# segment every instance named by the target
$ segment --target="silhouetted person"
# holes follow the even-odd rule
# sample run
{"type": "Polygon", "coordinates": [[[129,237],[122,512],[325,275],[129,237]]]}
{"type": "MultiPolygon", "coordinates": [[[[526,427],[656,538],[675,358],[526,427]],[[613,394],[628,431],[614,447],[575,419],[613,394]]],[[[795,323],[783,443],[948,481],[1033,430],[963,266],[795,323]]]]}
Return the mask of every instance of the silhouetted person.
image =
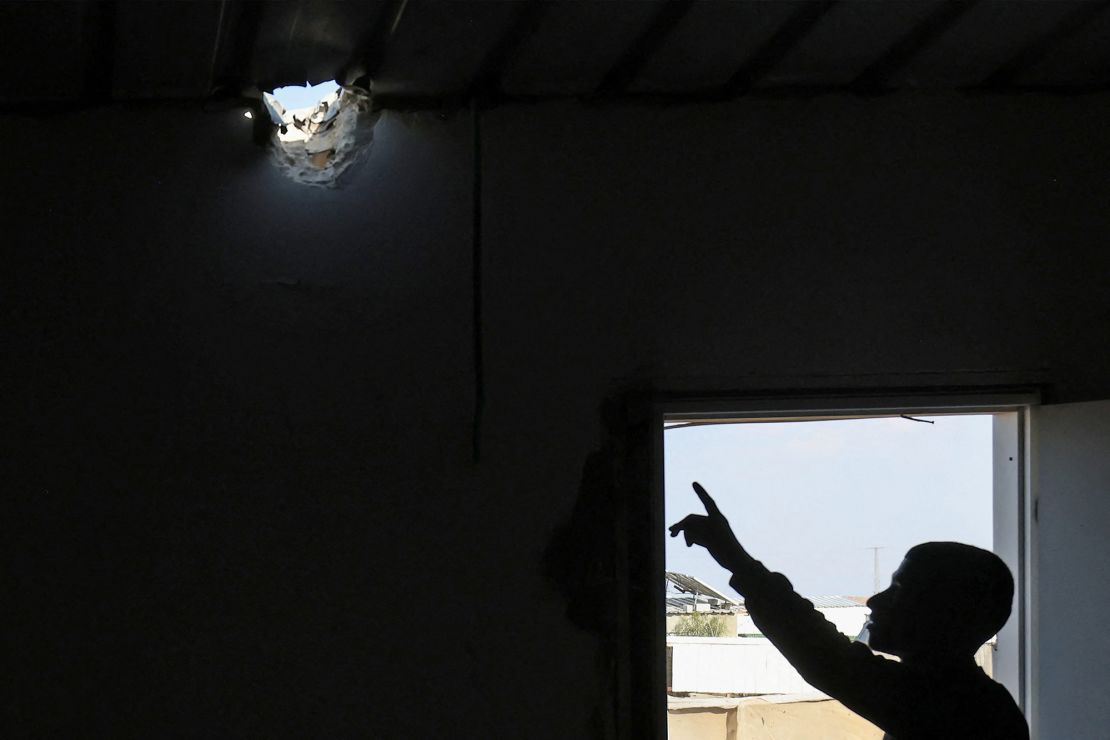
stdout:
{"type": "Polygon", "coordinates": [[[697,482],[693,486],[709,515],[689,515],[670,528],[672,538],[683,532],[688,545],[703,545],[720,565],[734,573],[729,585],[745,597],[745,604],[755,623],[808,682],[884,730],[890,740],[1029,740],[1027,723],[1008,691],[990,678],[973,662],[976,649],[1001,629],[1010,615],[1014,581],[1006,565],[991,552],[960,543],[932,542],[912,547],[893,576],[890,587],[870,598],[869,643],[876,650],[900,657],[900,662],[876,655],[867,647],[844,636],[792,588],[785,576],[771,572],[742,548],[714,501],[697,482]]]}

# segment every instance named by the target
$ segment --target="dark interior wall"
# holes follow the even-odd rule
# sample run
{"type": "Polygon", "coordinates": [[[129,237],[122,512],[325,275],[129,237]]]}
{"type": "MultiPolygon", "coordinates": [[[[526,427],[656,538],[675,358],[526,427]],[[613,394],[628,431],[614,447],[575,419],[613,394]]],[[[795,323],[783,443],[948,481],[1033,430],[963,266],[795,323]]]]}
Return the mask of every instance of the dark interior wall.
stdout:
{"type": "Polygon", "coordinates": [[[596,638],[571,626],[539,565],[544,546],[574,504],[583,459],[599,440],[596,410],[601,398],[627,385],[697,391],[1037,382],[1062,401],[1110,396],[1110,291],[1106,291],[1110,147],[1102,126],[1110,96],[985,98],[919,95],[872,99],[837,97],[686,107],[510,106],[485,113],[484,278],[486,397],[481,464],[471,461],[470,124],[467,115],[383,115],[370,158],[340,190],[305,189],[276,174],[236,113],[202,114],[187,106],[97,110],[44,119],[2,118],[10,185],[5,196],[4,425],[10,437],[5,507],[14,580],[11,713],[26,733],[187,736],[217,726],[224,735],[528,736],[588,734],[597,694],[596,638]]]}
{"type": "Polygon", "coordinates": [[[491,145],[488,199],[490,313],[509,336],[491,335],[491,353],[514,347],[502,363],[521,382],[549,383],[536,367],[549,364],[555,337],[572,374],[624,376],[638,372],[671,384],[733,388],[791,376],[798,384],[858,382],[863,374],[952,376],[953,372],[1042,374],[1064,398],[1106,395],[1106,351],[1092,334],[1108,316],[1105,250],[1100,247],[1110,216],[1105,206],[1107,142],[1096,121],[1108,99],[920,97],[877,100],[829,97],[806,101],[753,102],[731,106],[623,111],[519,107],[490,115],[490,140],[526,138],[531,151],[491,145]]]}

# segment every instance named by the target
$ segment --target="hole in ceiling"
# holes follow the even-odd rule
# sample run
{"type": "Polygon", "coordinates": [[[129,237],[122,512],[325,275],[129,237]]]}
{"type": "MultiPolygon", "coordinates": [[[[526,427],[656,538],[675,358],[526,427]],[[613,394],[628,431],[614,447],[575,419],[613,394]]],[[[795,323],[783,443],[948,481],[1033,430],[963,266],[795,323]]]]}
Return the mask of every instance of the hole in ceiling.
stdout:
{"type": "Polygon", "coordinates": [[[372,139],[375,115],[371,110],[369,93],[356,87],[342,87],[333,80],[311,86],[289,86],[277,88],[271,93],[263,93],[264,105],[275,127],[271,140],[276,165],[291,179],[305,184],[334,186],[342,174],[368,149],[372,139]]]}
{"type": "Polygon", "coordinates": [[[271,94],[286,110],[296,110],[314,107],[327,96],[337,91],[340,87],[334,79],[310,86],[306,81],[305,87],[293,85],[275,88],[271,94]]]}

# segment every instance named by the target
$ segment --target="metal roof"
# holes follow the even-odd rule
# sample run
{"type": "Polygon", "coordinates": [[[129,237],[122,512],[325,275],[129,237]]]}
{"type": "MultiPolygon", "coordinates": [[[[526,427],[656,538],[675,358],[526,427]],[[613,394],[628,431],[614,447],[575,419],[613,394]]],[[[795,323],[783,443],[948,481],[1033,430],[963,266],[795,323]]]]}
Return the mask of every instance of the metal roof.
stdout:
{"type": "Polygon", "coordinates": [[[739,604],[736,599],[725,594],[695,577],[675,572],[667,571],[665,575],[667,581],[674,585],[679,591],[688,594],[694,594],[718,599],[728,604],[739,604]]]}
{"type": "MultiPolygon", "coordinates": [[[[805,596],[816,608],[837,608],[864,607],[864,604],[850,597],[832,595],[830,596],[805,596]]],[[[691,595],[668,595],[665,600],[667,610],[684,611],[695,603],[695,596],[691,595]]],[[[743,600],[729,600],[722,603],[722,607],[731,610],[735,607],[740,607],[743,611],[743,600]]],[[[707,602],[707,594],[700,594],[696,601],[702,603],[707,602]]],[[[708,598],[717,598],[709,596],[708,598]]]]}
{"type": "Polygon", "coordinates": [[[864,604],[845,596],[810,596],[804,597],[808,600],[817,608],[859,607],[864,606],[864,604]]]}
{"type": "Polygon", "coordinates": [[[98,104],[110,101],[208,97],[215,92],[334,80],[369,84],[382,104],[398,106],[481,94],[484,98],[578,96],[594,99],[635,96],[668,96],[717,100],[765,92],[848,90],[871,93],[897,89],[1080,90],[1110,88],[1110,4],[1105,0],[645,0],[614,2],[590,0],[400,0],[255,2],[243,0],[184,2],[45,2],[0,2],[0,59],[6,72],[0,83],[0,103],[98,104]]]}
{"type": "Polygon", "coordinates": [[[686,596],[680,595],[670,595],[665,598],[666,611],[672,613],[686,613],[696,604],[709,604],[711,612],[735,612],[738,608],[738,604],[734,601],[722,601],[713,597],[699,596],[695,598],[693,595],[686,596]]]}
{"type": "MultiPolygon", "coordinates": [[[[668,611],[685,612],[696,603],[708,603],[707,597],[699,597],[695,600],[694,596],[672,596],[665,597],[665,605],[668,611]]],[[[735,604],[724,602],[720,602],[715,604],[711,604],[711,609],[714,608],[731,611],[735,604]]]]}

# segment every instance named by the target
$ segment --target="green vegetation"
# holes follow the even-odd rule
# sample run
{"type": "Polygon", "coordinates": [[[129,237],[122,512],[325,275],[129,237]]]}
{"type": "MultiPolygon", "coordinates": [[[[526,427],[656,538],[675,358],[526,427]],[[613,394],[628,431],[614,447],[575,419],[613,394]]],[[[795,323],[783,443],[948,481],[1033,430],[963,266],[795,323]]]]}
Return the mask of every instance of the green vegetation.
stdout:
{"type": "Polygon", "coordinates": [[[673,633],[674,635],[683,636],[710,637],[720,637],[725,635],[726,629],[724,619],[719,616],[712,616],[708,614],[699,612],[694,612],[686,616],[682,617],[678,622],[673,633]]]}

